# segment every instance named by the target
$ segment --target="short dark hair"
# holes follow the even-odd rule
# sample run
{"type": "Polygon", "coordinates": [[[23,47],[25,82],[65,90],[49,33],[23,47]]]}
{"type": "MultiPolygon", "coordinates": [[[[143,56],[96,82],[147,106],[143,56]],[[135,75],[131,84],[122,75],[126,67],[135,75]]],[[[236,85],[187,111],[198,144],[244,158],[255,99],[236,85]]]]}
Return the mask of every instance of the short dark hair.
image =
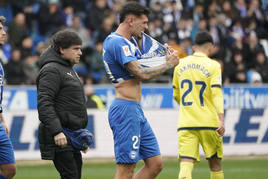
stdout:
{"type": "Polygon", "coordinates": [[[211,35],[206,31],[200,31],[202,32],[198,32],[195,37],[194,43],[196,44],[194,45],[202,45],[206,43],[212,43],[213,45],[213,39],[211,35]]]}
{"type": "Polygon", "coordinates": [[[126,18],[126,16],[131,14],[137,16],[145,15],[148,16],[150,12],[150,10],[146,7],[142,5],[137,2],[133,1],[126,3],[122,8],[120,12],[120,23],[122,23],[126,18]]]}
{"type": "Polygon", "coordinates": [[[5,17],[4,16],[0,16],[0,23],[3,25],[5,21],[5,17]]]}
{"type": "Polygon", "coordinates": [[[64,49],[68,48],[73,45],[80,45],[82,44],[82,40],[81,39],[78,35],[78,34],[72,31],[66,30],[62,30],[53,35],[51,42],[52,43],[51,46],[53,48],[59,53],[59,49],[62,48],[64,49]]]}

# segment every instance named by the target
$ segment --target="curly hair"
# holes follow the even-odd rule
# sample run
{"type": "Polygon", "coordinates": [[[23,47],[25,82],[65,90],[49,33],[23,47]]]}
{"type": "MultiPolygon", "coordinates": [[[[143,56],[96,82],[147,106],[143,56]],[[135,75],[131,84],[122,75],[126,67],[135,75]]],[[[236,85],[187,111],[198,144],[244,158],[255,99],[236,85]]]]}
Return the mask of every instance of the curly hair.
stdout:
{"type": "Polygon", "coordinates": [[[127,15],[132,15],[139,16],[144,15],[148,16],[150,12],[150,10],[146,7],[142,5],[137,2],[133,1],[130,2],[125,4],[121,10],[120,13],[120,23],[121,23],[125,20],[127,15]]]}
{"type": "Polygon", "coordinates": [[[53,36],[51,40],[51,47],[55,49],[58,53],[60,52],[59,49],[61,48],[65,49],[68,48],[73,45],[80,45],[82,44],[82,40],[81,39],[78,35],[77,33],[67,30],[62,30],[53,35],[53,36]]]}

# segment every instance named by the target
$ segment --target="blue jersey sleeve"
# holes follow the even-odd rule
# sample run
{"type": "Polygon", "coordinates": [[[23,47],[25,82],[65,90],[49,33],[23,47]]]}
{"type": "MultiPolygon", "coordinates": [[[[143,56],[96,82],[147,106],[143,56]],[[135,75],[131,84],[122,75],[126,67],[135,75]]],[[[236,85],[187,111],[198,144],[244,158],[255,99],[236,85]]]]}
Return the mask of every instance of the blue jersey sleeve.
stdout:
{"type": "Polygon", "coordinates": [[[108,36],[105,40],[103,44],[103,59],[106,72],[108,77],[112,83],[117,83],[130,79],[135,77],[125,68],[125,64],[138,59],[139,52],[137,47],[133,43],[119,35],[120,34],[113,33],[112,34],[108,36]]]}

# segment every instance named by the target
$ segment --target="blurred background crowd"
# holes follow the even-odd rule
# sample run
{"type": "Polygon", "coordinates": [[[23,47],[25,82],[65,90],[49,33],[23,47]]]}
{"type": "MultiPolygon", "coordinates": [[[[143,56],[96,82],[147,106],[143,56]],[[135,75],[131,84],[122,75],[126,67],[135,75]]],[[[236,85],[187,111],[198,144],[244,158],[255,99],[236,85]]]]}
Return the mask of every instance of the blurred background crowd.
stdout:
{"type": "MultiPolygon", "coordinates": [[[[215,47],[211,57],[220,62],[222,66],[223,78],[223,84],[236,83],[268,83],[268,0],[136,0],[151,9],[151,13],[149,19],[149,28],[147,33],[157,40],[162,43],[167,43],[178,51],[178,56],[182,58],[192,53],[192,45],[195,34],[199,31],[206,30],[210,32],[213,37],[215,47]]],[[[119,23],[119,12],[122,6],[127,0],[25,0],[21,1],[15,0],[0,0],[0,14],[6,17],[6,30],[8,34],[8,41],[0,51],[0,60],[4,67],[7,85],[34,85],[39,70],[38,65],[39,55],[49,46],[49,38],[57,31],[66,28],[77,32],[82,39],[82,54],[81,63],[74,67],[77,72],[85,84],[98,84],[109,83],[106,78],[102,60],[102,44],[106,36],[116,29],[119,23]]],[[[172,79],[172,75],[173,71],[171,70],[155,80],[148,82],[161,83],[170,83],[172,79]]]]}

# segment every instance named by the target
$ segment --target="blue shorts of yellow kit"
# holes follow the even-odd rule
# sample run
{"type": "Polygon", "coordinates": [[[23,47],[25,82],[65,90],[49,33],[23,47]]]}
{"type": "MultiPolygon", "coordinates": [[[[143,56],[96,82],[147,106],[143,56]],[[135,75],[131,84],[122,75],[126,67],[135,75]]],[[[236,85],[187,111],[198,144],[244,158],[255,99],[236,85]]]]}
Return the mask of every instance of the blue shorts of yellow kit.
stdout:
{"type": "Polygon", "coordinates": [[[111,105],[109,111],[108,117],[110,126],[113,132],[114,142],[114,150],[116,161],[116,163],[136,163],[140,160],[148,158],[155,156],[160,155],[160,152],[158,143],[154,133],[150,125],[145,117],[141,107],[140,103],[133,101],[124,100],[120,99],[115,99],[111,105]]]}
{"type": "Polygon", "coordinates": [[[0,165],[4,164],[8,164],[15,163],[15,159],[14,154],[13,147],[9,138],[1,123],[0,124],[0,165]]]}
{"type": "Polygon", "coordinates": [[[179,154],[179,159],[184,158],[192,159],[198,162],[200,161],[199,154],[199,145],[200,143],[202,147],[205,154],[206,159],[210,159],[215,157],[220,158],[222,158],[223,154],[223,147],[222,138],[217,132],[215,128],[215,130],[211,129],[204,129],[200,130],[178,130],[178,134],[179,154]]]}

